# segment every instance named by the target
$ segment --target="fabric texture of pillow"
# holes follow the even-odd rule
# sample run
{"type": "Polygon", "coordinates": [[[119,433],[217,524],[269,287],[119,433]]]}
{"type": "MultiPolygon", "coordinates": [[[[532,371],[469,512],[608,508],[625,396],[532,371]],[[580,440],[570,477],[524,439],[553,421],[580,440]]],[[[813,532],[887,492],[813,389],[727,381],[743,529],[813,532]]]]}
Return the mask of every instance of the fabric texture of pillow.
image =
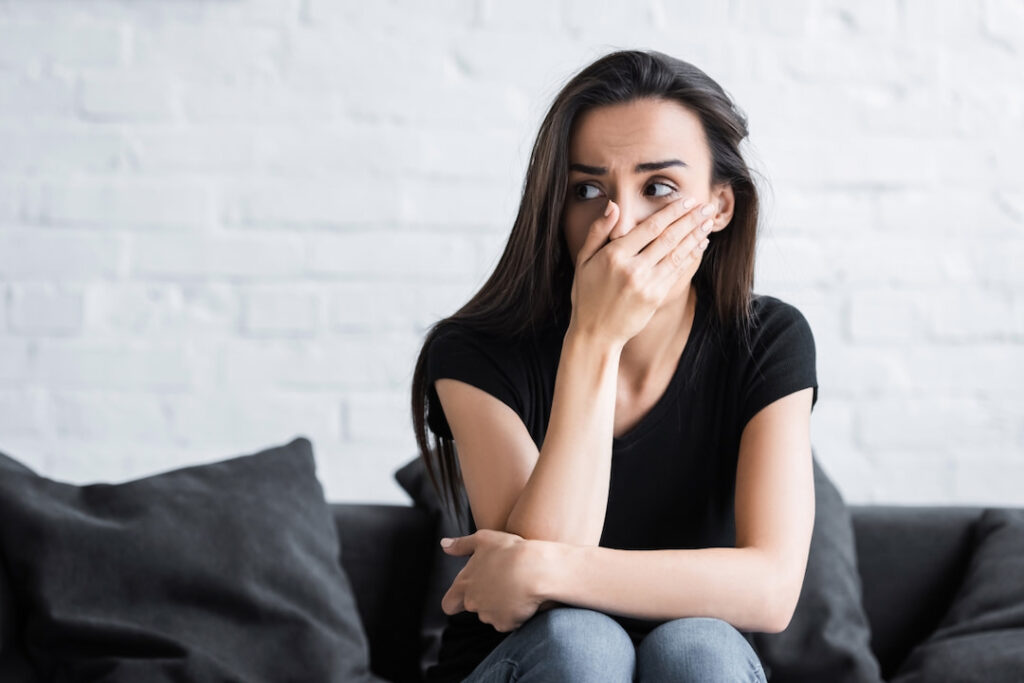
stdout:
{"type": "Polygon", "coordinates": [[[892,680],[899,683],[914,683],[940,680],[950,683],[1024,680],[1024,510],[991,508],[983,511],[975,526],[972,554],[962,583],[948,611],[930,637],[912,650],[892,680]]]}
{"type": "MultiPolygon", "coordinates": [[[[18,626],[22,620],[20,607],[16,604],[16,596],[10,583],[4,564],[0,561],[0,681],[7,683],[33,683],[38,680],[27,658],[23,643],[23,634],[18,626]]],[[[0,452],[0,479],[10,472],[19,472],[34,475],[33,471],[21,463],[0,452]]]]}
{"type": "Polygon", "coordinates": [[[753,633],[755,647],[772,682],[794,682],[828,681],[838,683],[879,682],[883,680],[879,663],[871,648],[870,624],[863,605],[861,577],[858,570],[855,540],[851,517],[845,502],[814,454],[815,517],[807,565],[800,596],[790,624],[780,633],[753,633]]]}
{"type": "Polygon", "coordinates": [[[12,587],[22,606],[25,650],[42,679],[65,681],[283,681],[381,681],[368,671],[369,651],[350,584],[340,564],[340,547],[333,518],[316,473],[311,442],[301,436],[285,445],[213,463],[187,467],[119,484],[71,485],[10,468],[0,478],[0,553],[12,587]]]}

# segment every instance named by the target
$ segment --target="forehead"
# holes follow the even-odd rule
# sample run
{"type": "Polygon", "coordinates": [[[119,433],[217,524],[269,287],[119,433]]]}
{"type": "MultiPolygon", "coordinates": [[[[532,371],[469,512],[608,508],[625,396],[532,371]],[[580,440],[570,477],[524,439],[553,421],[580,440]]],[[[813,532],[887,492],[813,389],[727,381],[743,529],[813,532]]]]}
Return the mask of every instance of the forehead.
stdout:
{"type": "Polygon", "coordinates": [[[679,158],[692,167],[700,162],[707,163],[707,146],[702,124],[696,114],[674,100],[644,98],[625,103],[601,106],[584,112],[575,121],[570,142],[570,161],[585,164],[602,165],[616,161],[627,163],[659,160],[671,157],[679,158]]]}

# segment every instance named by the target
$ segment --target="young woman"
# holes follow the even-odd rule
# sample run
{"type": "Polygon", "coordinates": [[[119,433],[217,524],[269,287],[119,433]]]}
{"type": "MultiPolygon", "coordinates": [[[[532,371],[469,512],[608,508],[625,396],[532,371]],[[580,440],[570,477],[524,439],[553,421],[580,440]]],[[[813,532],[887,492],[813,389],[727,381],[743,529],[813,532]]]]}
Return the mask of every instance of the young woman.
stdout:
{"type": "Polygon", "coordinates": [[[431,327],[415,367],[412,404],[417,441],[435,489],[460,516],[469,505],[468,534],[454,539],[445,552],[469,558],[441,602],[448,621],[429,681],[765,681],[749,633],[785,630],[801,589],[815,515],[809,418],[817,397],[814,338],[804,316],[789,303],[752,292],[759,196],[738,145],[747,135],[746,119],[718,84],[691,64],[654,51],[617,51],[598,60],[573,77],[552,102],[533,147],[518,215],[495,272],[465,307],[431,327]],[[426,427],[435,433],[434,448],[427,446],[426,427]]]}

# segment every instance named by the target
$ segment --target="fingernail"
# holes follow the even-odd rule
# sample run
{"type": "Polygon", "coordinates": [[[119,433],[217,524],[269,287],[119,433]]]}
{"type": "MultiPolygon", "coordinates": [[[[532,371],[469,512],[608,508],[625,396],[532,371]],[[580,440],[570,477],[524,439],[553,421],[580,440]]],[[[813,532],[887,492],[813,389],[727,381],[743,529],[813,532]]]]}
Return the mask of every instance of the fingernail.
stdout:
{"type": "Polygon", "coordinates": [[[715,209],[714,204],[707,204],[702,208],[700,213],[703,215],[710,215],[715,209]]]}
{"type": "Polygon", "coordinates": [[[691,198],[686,199],[683,204],[683,208],[689,209],[693,207],[696,203],[696,199],[691,197],[691,198]]]}
{"type": "Polygon", "coordinates": [[[604,212],[604,216],[606,217],[611,214],[612,208],[612,203],[613,202],[609,201],[606,206],[606,208],[604,212]]]}
{"type": "Polygon", "coordinates": [[[452,545],[454,541],[450,538],[442,538],[440,542],[441,546],[444,547],[448,547],[452,545]]]}

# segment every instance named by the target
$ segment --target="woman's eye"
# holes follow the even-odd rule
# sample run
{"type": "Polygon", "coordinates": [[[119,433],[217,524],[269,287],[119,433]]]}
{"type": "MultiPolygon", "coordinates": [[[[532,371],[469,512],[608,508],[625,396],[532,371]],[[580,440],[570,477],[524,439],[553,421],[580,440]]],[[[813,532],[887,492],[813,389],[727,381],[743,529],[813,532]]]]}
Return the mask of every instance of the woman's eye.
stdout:
{"type": "Polygon", "coordinates": [[[675,188],[665,183],[655,182],[647,186],[649,188],[661,187],[664,190],[660,192],[655,191],[654,193],[647,193],[651,196],[658,197],[664,197],[669,195],[676,190],[675,188]]]}
{"type": "Polygon", "coordinates": [[[596,198],[598,196],[599,192],[595,186],[587,183],[582,183],[578,185],[577,184],[575,192],[577,198],[583,200],[596,198]]]}

